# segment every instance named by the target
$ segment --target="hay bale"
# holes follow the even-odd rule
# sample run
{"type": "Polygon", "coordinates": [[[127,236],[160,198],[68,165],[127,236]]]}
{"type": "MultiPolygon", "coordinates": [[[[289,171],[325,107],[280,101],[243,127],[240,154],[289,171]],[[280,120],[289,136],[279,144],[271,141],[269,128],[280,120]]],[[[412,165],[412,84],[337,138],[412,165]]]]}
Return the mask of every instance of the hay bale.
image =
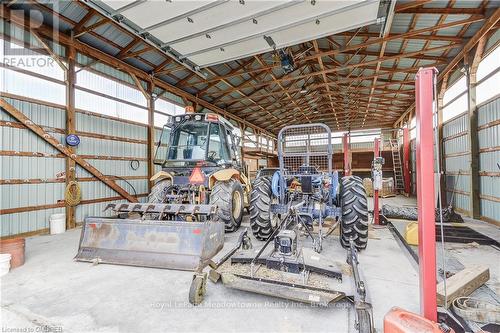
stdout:
{"type": "Polygon", "coordinates": [[[366,193],[367,196],[372,197],[373,195],[373,184],[371,179],[369,178],[364,178],[363,181],[363,185],[365,189],[366,193]]]}

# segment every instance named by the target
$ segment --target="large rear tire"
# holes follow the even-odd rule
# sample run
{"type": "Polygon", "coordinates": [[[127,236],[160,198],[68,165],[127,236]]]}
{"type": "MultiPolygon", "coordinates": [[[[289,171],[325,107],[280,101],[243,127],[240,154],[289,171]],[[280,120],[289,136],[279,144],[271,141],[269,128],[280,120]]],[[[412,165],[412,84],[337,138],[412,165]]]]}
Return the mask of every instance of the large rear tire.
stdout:
{"type": "Polygon", "coordinates": [[[366,192],[363,186],[361,178],[356,176],[346,176],[341,179],[340,196],[342,213],[340,239],[341,243],[344,248],[349,248],[351,239],[358,250],[365,249],[367,245],[368,237],[368,209],[367,205],[366,192]]]}
{"type": "Polygon", "coordinates": [[[171,188],[171,182],[169,179],[165,179],[159,181],[152,187],[151,192],[148,196],[148,198],[147,202],[150,203],[166,203],[167,201],[166,197],[169,192],[171,188]]]}
{"type": "Polygon", "coordinates": [[[227,181],[216,181],[212,189],[210,196],[210,204],[218,206],[217,213],[218,217],[225,223],[225,232],[234,232],[240,227],[243,215],[244,208],[243,193],[243,189],[240,182],[234,179],[231,179],[227,181]]]}
{"type": "MultiPolygon", "coordinates": [[[[172,188],[170,179],[164,179],[157,182],[152,188],[147,201],[149,203],[156,203],[158,204],[167,203],[167,197],[166,197],[172,188]]],[[[143,218],[150,220],[155,220],[159,219],[160,215],[159,213],[146,213],[143,218]]]]}
{"type": "Polygon", "coordinates": [[[253,234],[257,239],[265,241],[270,237],[275,227],[272,220],[272,215],[270,212],[270,207],[272,202],[271,177],[260,177],[255,180],[252,188],[250,206],[250,224],[253,234]]]}

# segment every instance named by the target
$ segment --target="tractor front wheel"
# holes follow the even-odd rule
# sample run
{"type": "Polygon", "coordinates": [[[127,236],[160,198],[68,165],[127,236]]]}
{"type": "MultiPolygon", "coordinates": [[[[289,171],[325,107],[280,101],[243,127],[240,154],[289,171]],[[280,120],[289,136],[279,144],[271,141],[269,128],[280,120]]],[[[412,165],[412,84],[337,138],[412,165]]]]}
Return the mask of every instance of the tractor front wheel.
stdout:
{"type": "Polygon", "coordinates": [[[350,245],[350,241],[353,241],[355,247],[359,250],[366,248],[368,239],[368,211],[366,193],[360,177],[354,176],[346,176],[341,179],[340,193],[341,209],[342,213],[341,222],[340,237],[341,245],[347,249],[350,245]]]}
{"type": "Polygon", "coordinates": [[[218,216],[225,224],[225,232],[234,232],[240,227],[243,215],[244,208],[243,189],[241,183],[233,178],[227,181],[216,181],[212,189],[210,196],[210,204],[218,206],[217,212],[218,216]]]}

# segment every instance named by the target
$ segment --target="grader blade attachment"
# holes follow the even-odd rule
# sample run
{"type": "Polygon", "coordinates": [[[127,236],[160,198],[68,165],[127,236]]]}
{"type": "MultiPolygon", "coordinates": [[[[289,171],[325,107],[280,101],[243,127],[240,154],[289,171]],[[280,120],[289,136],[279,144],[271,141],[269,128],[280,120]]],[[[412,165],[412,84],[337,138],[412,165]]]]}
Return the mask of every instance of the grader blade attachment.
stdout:
{"type": "Polygon", "coordinates": [[[84,220],[79,247],[75,260],[80,261],[171,269],[195,271],[206,266],[211,258],[222,249],[224,240],[224,223],[209,219],[211,215],[217,208],[207,205],[122,204],[118,204],[111,207],[116,212],[155,213],[167,216],[173,220],[128,219],[112,218],[90,217],[84,220]],[[206,214],[204,221],[200,218],[206,214]]]}

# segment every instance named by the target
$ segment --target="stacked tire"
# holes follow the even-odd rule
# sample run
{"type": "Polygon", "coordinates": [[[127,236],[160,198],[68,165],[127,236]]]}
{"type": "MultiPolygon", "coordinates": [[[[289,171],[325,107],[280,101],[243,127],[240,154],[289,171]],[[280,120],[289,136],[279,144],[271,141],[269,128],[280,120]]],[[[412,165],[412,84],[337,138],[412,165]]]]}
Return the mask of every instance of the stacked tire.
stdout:
{"type": "Polygon", "coordinates": [[[252,189],[250,201],[250,226],[255,237],[260,240],[267,240],[271,235],[273,231],[272,218],[271,220],[270,208],[272,201],[271,177],[260,177],[255,180],[252,189]]]}
{"type": "Polygon", "coordinates": [[[340,198],[342,215],[341,220],[340,240],[343,247],[348,249],[352,240],[357,250],[366,249],[368,238],[368,210],[366,192],[360,177],[354,176],[346,176],[341,179],[340,186],[340,198]]]}

